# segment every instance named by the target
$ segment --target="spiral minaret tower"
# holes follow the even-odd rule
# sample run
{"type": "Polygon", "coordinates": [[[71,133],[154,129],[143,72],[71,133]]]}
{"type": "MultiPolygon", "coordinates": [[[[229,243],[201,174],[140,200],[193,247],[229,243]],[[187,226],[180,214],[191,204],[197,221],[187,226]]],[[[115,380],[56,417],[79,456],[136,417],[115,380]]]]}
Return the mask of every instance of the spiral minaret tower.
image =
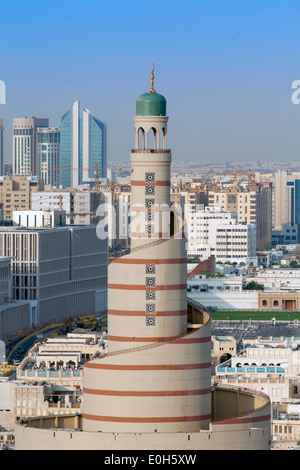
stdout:
{"type": "Polygon", "coordinates": [[[211,353],[210,316],[206,311],[187,299],[186,243],[180,211],[176,211],[170,202],[170,178],[171,152],[167,147],[167,130],[166,99],[153,89],[153,70],[150,91],[139,96],[136,103],[135,130],[135,147],[131,152],[131,253],[115,259],[109,266],[108,275],[108,353],[86,362],[84,372],[83,421],[85,431],[121,432],[192,432],[208,429],[211,421],[211,353]]]}

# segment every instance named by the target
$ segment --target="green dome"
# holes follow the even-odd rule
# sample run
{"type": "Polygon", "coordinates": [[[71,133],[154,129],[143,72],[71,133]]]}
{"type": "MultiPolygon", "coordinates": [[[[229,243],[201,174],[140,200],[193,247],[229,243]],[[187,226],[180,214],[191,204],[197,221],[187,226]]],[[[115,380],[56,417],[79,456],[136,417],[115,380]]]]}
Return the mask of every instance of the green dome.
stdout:
{"type": "Polygon", "coordinates": [[[166,116],[166,101],[165,97],[155,92],[146,92],[148,93],[141,94],[138,98],[136,102],[136,116],[166,116]]]}

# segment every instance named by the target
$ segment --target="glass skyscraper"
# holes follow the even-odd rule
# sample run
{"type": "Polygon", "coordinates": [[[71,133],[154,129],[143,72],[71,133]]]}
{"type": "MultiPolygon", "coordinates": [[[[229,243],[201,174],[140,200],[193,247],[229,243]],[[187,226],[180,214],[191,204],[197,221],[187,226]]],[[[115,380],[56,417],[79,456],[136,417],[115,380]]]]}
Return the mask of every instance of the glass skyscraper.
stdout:
{"type": "Polygon", "coordinates": [[[64,114],[61,120],[60,163],[60,184],[64,187],[74,187],[81,184],[93,184],[95,180],[95,174],[97,165],[99,178],[106,178],[107,170],[107,145],[106,124],[91,115],[89,110],[84,109],[80,118],[80,104],[77,100],[73,105],[71,109],[64,114]]]}
{"type": "Polygon", "coordinates": [[[42,128],[37,128],[36,135],[36,144],[37,166],[37,175],[43,180],[46,185],[57,186],[60,184],[59,172],[60,166],[59,162],[60,152],[60,132],[59,128],[49,128],[46,127],[42,128]]]}

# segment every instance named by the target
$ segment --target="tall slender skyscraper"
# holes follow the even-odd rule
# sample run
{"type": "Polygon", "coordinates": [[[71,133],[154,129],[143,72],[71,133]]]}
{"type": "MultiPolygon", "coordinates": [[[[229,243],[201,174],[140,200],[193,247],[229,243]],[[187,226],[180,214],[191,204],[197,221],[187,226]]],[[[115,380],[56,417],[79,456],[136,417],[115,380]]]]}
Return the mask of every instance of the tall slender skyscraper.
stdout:
{"type": "Polygon", "coordinates": [[[61,120],[60,166],[60,182],[63,187],[74,187],[81,184],[89,183],[93,184],[95,177],[96,165],[98,166],[99,178],[106,178],[107,166],[106,124],[92,116],[89,110],[84,109],[80,118],[80,104],[77,100],[73,105],[71,109],[64,114],[61,120]]]}
{"type": "Polygon", "coordinates": [[[60,182],[60,160],[59,162],[60,154],[60,128],[51,128],[45,127],[43,128],[37,128],[36,137],[37,170],[37,174],[44,183],[53,186],[59,186],[60,182]]]}
{"type": "Polygon", "coordinates": [[[3,176],[4,174],[4,120],[0,118],[0,176],[3,176]]]}
{"type": "Polygon", "coordinates": [[[24,117],[22,118],[17,118],[13,119],[13,175],[24,175],[28,176],[37,174],[36,145],[36,133],[37,127],[49,127],[49,118],[24,117]]]}
{"type": "MultiPolygon", "coordinates": [[[[152,82],[149,92],[141,95],[136,101],[135,132],[135,147],[131,152],[131,253],[117,258],[109,264],[108,277],[108,350],[99,351],[84,363],[82,413],[61,415],[58,420],[52,416],[24,419],[16,424],[16,449],[41,449],[124,450],[194,450],[254,449],[268,450],[271,444],[270,412],[271,408],[270,398],[261,391],[228,386],[220,387],[211,383],[211,315],[203,305],[187,297],[186,241],[184,237],[182,216],[170,205],[170,178],[171,152],[167,147],[167,130],[166,99],[154,91],[152,82]]],[[[96,233],[103,236],[107,225],[105,216],[101,229],[96,233]]],[[[172,464],[171,455],[164,455],[172,464]]]]}

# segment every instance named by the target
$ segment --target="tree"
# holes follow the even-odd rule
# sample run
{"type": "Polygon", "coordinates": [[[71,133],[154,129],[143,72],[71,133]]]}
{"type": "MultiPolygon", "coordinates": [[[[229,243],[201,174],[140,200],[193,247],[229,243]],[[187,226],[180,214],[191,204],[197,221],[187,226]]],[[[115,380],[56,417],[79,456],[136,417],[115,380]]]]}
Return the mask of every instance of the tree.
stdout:
{"type": "Polygon", "coordinates": [[[246,284],[243,289],[246,290],[259,290],[263,291],[264,289],[264,285],[262,284],[260,284],[255,281],[251,281],[246,284]]]}

